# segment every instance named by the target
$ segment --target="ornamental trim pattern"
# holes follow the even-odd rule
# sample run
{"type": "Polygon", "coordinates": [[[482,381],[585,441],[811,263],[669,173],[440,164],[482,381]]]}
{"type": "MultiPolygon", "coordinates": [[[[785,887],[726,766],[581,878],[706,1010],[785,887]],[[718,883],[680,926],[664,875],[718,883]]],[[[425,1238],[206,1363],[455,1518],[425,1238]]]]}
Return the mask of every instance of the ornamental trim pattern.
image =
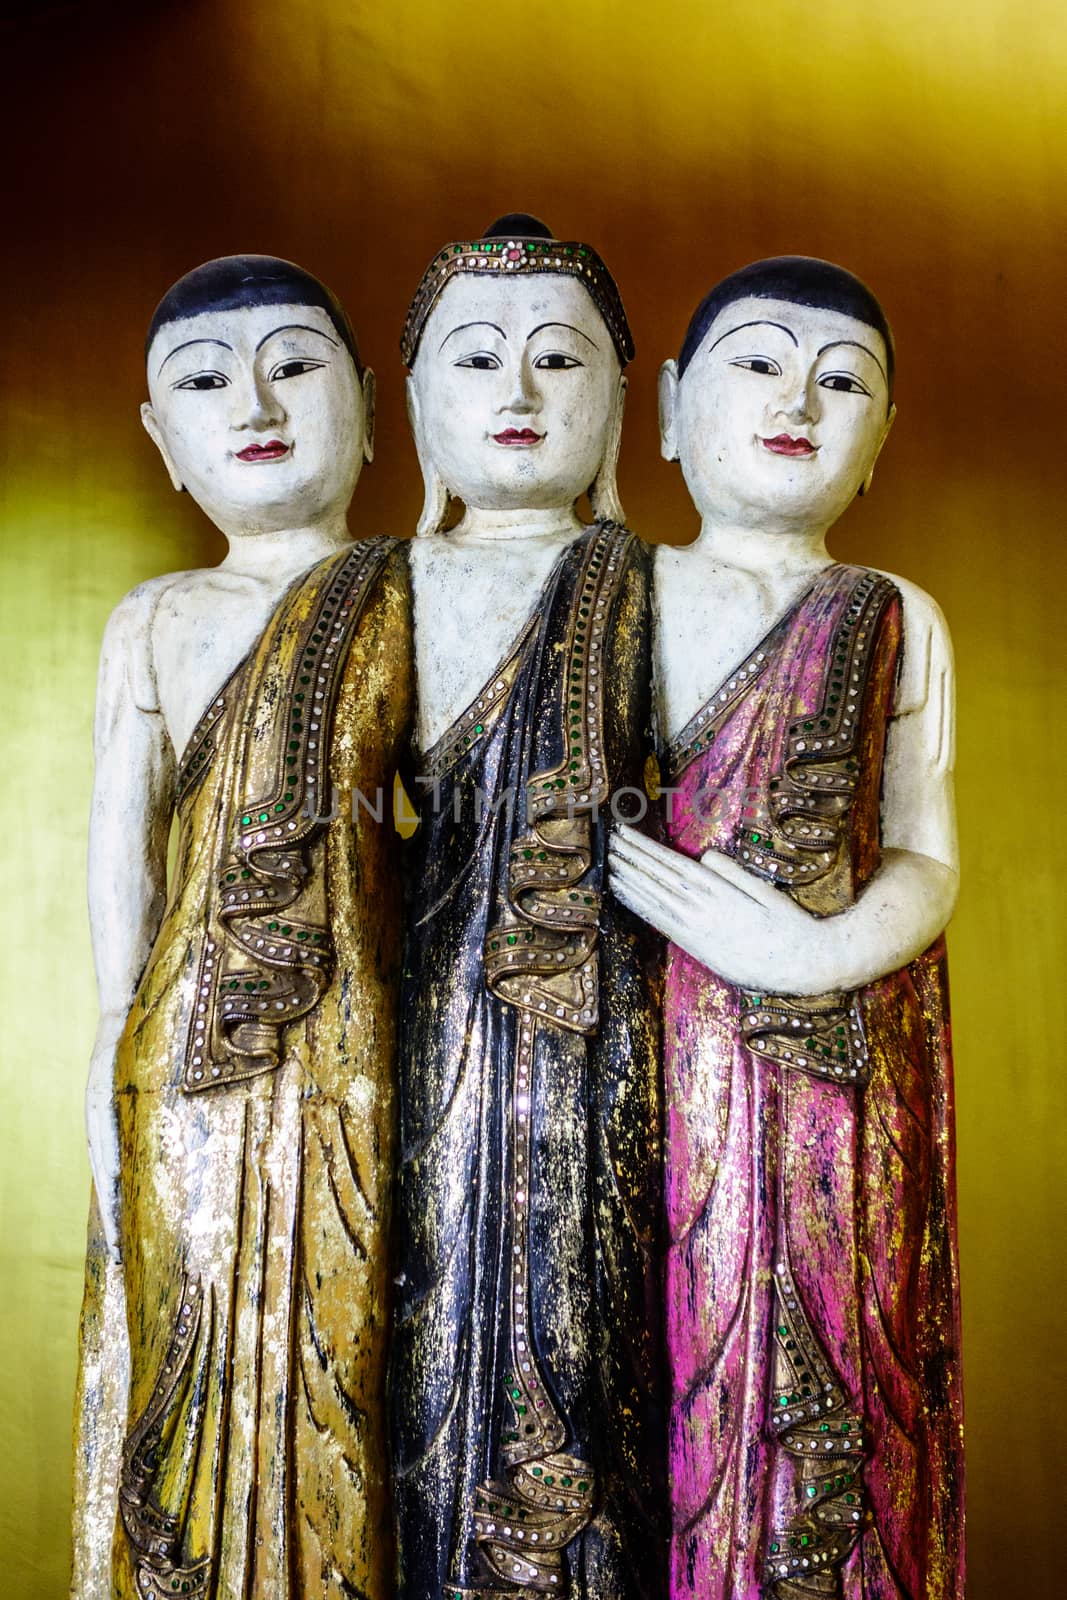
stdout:
{"type": "Polygon", "coordinates": [[[801,1509],[769,1537],[764,1572],[766,1586],[781,1600],[823,1600],[838,1593],[839,1571],[856,1544],[867,1521],[862,1484],[864,1443],[862,1419],[849,1405],[805,1313],[788,1262],[782,1257],[775,1266],[773,1309],[774,1325],[773,1404],[769,1426],[778,1444],[794,1458],[801,1509]]]}
{"type": "Polygon", "coordinates": [[[814,1077],[865,1087],[869,1077],[869,1054],[860,1007],[853,996],[844,992],[804,998],[746,994],[742,995],[741,1029],[744,1046],[752,1053],[814,1077]]]}
{"type": "Polygon", "coordinates": [[[190,1565],[181,1564],[182,1531],[177,1517],[162,1512],[152,1495],[156,1459],[165,1426],[178,1409],[189,1383],[189,1372],[203,1315],[205,1297],[198,1277],[186,1273],[182,1281],[174,1330],[150,1399],[124,1445],[118,1502],[123,1526],[133,1551],[138,1590],[150,1600],[158,1596],[207,1595],[210,1561],[206,1556],[190,1565]]]}
{"type": "Polygon", "coordinates": [[[586,286],[605,322],[623,367],[634,357],[633,340],[617,285],[599,254],[585,243],[518,236],[456,242],[445,246],[431,262],[419,284],[405,320],[400,347],[405,366],[412,367],[424,327],[445,285],[460,273],[488,274],[503,273],[565,275],[578,278],[586,286]]]}
{"type": "Polygon", "coordinates": [[[751,872],[788,890],[816,913],[839,910],[831,885],[847,851],[846,823],[859,783],[863,709],[880,617],[898,592],[891,581],[869,570],[859,577],[830,644],[819,709],[791,723],[781,771],[769,781],[768,816],[736,826],[735,853],[751,872]]]}

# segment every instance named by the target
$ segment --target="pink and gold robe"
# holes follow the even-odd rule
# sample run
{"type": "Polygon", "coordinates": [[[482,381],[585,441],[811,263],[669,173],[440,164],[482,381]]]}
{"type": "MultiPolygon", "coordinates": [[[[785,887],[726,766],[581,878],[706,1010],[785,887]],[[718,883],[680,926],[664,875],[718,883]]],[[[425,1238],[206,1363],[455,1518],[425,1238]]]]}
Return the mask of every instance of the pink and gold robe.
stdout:
{"type": "MultiPolygon", "coordinates": [[[[940,939],[909,965],[851,993],[802,998],[741,992],[672,944],[666,978],[668,1333],[671,1363],[672,1596],[702,1600],[839,1596],[846,1600],[961,1600],[963,1592],[963,1463],[950,1036],[944,941],[940,939]]],[[[666,835],[673,847],[696,859],[710,848],[727,853],[819,917],[847,908],[878,867],[881,768],[902,640],[901,599],[889,579],[840,564],[829,568],[684,729],[667,752],[664,779],[674,786],[666,835]]]]}

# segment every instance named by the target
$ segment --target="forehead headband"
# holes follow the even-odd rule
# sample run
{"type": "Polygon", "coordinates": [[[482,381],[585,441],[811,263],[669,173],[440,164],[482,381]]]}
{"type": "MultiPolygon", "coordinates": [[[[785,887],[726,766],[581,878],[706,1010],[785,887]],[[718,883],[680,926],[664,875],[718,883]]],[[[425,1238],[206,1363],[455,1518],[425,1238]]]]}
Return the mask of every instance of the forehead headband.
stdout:
{"type": "Polygon", "coordinates": [[[401,353],[405,366],[412,367],[427,320],[448,281],[461,273],[490,276],[551,274],[577,278],[588,291],[603,318],[623,367],[634,357],[633,341],[616,283],[598,253],[585,243],[561,241],[534,231],[542,226],[533,218],[514,219],[534,226],[527,231],[509,233],[492,228],[481,240],[450,243],[441,250],[426,269],[408,311],[401,340],[401,353]]]}

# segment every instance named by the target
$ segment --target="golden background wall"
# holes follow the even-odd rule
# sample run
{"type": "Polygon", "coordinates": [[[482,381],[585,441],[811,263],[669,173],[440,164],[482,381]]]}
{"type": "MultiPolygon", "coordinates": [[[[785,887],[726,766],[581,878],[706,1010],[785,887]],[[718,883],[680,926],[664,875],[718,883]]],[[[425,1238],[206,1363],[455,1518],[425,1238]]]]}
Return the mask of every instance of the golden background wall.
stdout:
{"type": "Polygon", "coordinates": [[[410,532],[421,497],[396,344],[407,300],[432,251],[514,207],[542,213],[560,234],[593,240],[619,277],[637,340],[620,480],[631,523],[648,538],[687,541],[696,525],[677,470],[657,457],[654,377],[700,295],[724,272],[760,255],[791,251],[831,256],[861,273],[882,297],[898,334],[900,415],[871,496],[850,512],[832,541],[836,555],[907,573],[940,599],[955,634],[959,680],[959,796],[965,890],[950,935],[956,1030],[972,1600],[1058,1593],[1065,1360],[1062,1237],[1065,1104],[1061,862],[1064,528],[1063,242],[1067,217],[1067,13],[1060,0],[823,0],[806,7],[723,0],[496,2],[480,0],[178,0],[164,5],[69,4],[0,31],[4,70],[3,418],[0,445],[6,743],[0,873],[4,908],[0,1352],[0,1593],[49,1600],[66,1592],[69,1431],[88,1175],[81,1130],[82,1089],[96,1018],[83,886],[95,659],[105,615],[130,585],[155,572],[217,560],[222,544],[186,497],[174,496],[139,424],[142,333],[157,297],[185,269],[215,254],[256,250],[292,257],[322,276],[346,301],[381,389],[379,456],[356,492],[354,531],[410,532]]]}

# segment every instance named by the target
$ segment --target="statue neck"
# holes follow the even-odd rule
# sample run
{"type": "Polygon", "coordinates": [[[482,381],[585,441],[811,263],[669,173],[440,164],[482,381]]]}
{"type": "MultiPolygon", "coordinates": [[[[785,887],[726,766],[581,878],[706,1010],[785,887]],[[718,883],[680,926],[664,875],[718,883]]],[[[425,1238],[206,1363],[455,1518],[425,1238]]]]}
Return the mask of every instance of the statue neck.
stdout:
{"type": "Polygon", "coordinates": [[[809,573],[813,575],[831,563],[832,559],[826,547],[827,526],[802,527],[792,526],[766,527],[705,518],[699,536],[690,549],[717,564],[764,575],[809,573]]]}
{"type": "Polygon", "coordinates": [[[573,506],[529,509],[505,509],[468,506],[461,521],[447,536],[450,542],[472,541],[502,543],[510,540],[551,539],[572,538],[582,531],[583,525],[575,513],[573,506]]]}
{"type": "Polygon", "coordinates": [[[228,550],[219,568],[232,574],[268,581],[284,580],[305,570],[350,543],[351,539],[343,511],[306,526],[255,533],[227,532],[228,550]]]}

